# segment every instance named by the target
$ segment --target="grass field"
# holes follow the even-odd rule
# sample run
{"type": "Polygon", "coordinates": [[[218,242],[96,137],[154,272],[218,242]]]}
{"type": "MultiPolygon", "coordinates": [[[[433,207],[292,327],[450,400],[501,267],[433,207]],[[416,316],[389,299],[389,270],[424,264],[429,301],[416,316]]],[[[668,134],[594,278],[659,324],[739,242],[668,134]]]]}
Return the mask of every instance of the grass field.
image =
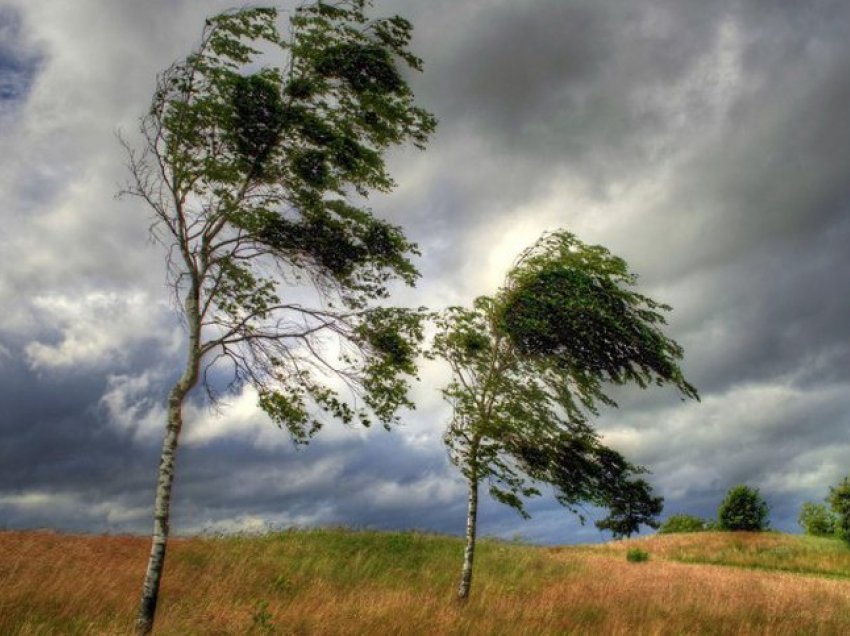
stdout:
{"type": "MultiPolygon", "coordinates": [[[[485,540],[480,543],[471,600],[462,606],[453,597],[462,551],[460,539],[425,534],[315,530],[275,533],[262,536],[177,539],[170,544],[155,633],[161,634],[645,634],[850,634],[850,550],[835,540],[776,534],[708,533],[658,536],[597,546],[545,548],[485,540]],[[626,551],[635,546],[651,553],[648,563],[627,563],[626,551]]],[[[0,634],[118,634],[130,632],[148,547],[147,539],[121,536],[75,536],[36,532],[0,532],[0,634]]]]}

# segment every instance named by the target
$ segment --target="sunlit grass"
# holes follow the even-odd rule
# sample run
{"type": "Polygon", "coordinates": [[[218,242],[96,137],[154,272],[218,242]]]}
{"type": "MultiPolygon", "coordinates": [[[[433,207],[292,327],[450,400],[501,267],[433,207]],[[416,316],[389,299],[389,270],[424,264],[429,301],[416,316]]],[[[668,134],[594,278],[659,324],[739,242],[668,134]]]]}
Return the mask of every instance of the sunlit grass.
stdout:
{"type": "MultiPolygon", "coordinates": [[[[543,548],[489,540],[480,542],[471,600],[462,605],[453,598],[463,548],[460,539],[420,533],[356,532],[336,529],[273,533],[258,537],[191,538],[173,541],[167,559],[156,632],[160,634],[406,634],[717,633],[850,634],[850,581],[846,580],[850,551],[837,542],[773,534],[701,533],[697,535],[670,535],[594,546],[543,548]],[[741,566],[797,568],[809,575],[680,562],[712,560],[741,566]],[[631,546],[650,552],[649,562],[629,563],[624,555],[631,546]],[[833,578],[810,575],[814,570],[826,572],[833,578]]],[[[0,532],[0,634],[79,634],[130,632],[146,559],[147,540],[141,538],[0,532]]]]}
{"type": "Polygon", "coordinates": [[[678,534],[658,535],[644,539],[611,543],[596,549],[623,553],[630,547],[638,546],[666,559],[688,563],[700,563],[765,569],[850,579],[850,550],[841,540],[833,538],[791,535],[777,533],[719,532],[706,532],[697,534],[678,534]]]}

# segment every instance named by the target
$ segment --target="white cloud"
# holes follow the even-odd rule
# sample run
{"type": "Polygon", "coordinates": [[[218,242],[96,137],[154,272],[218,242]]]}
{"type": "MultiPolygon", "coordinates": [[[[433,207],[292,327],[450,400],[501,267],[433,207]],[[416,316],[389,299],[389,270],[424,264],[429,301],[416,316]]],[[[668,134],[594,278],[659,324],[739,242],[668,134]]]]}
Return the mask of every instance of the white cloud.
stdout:
{"type": "Polygon", "coordinates": [[[334,509],[330,506],[320,506],[316,511],[308,514],[289,514],[283,513],[258,515],[242,514],[226,519],[214,519],[210,517],[204,518],[181,530],[185,534],[192,535],[200,533],[217,534],[262,534],[272,530],[284,528],[305,528],[329,524],[334,521],[334,509]]]}
{"type": "Polygon", "coordinates": [[[466,492],[466,484],[461,480],[444,473],[424,475],[415,481],[402,483],[389,480],[379,482],[362,494],[362,498],[367,501],[370,507],[377,510],[384,509],[414,509],[455,503],[462,498],[466,492]]]}
{"type": "Polygon", "coordinates": [[[60,492],[51,492],[43,490],[29,490],[14,494],[0,494],[0,509],[5,513],[3,518],[12,518],[20,513],[44,521],[59,517],[67,519],[73,519],[76,524],[88,525],[93,524],[106,525],[110,527],[125,527],[133,524],[152,513],[148,507],[129,506],[119,500],[97,501],[82,493],[60,492]]]}
{"type": "Polygon", "coordinates": [[[34,509],[59,506],[68,504],[73,500],[73,496],[66,494],[58,494],[39,491],[29,491],[24,493],[12,495],[0,495],[0,506],[11,506],[17,508],[30,509],[34,509]]]}
{"type": "Polygon", "coordinates": [[[765,490],[783,495],[804,495],[809,498],[821,501],[826,497],[828,490],[825,485],[836,485],[847,475],[847,458],[850,454],[850,439],[846,444],[831,444],[805,450],[793,457],[782,469],[769,473],[762,481],[761,485],[765,490]]]}
{"type": "Polygon", "coordinates": [[[172,314],[165,304],[153,301],[143,292],[103,292],[97,291],[74,297],[65,294],[36,297],[32,301],[33,312],[41,324],[58,331],[59,337],[57,343],[45,343],[39,340],[29,342],[24,349],[28,363],[35,369],[76,367],[83,366],[118,366],[126,361],[131,345],[143,341],[152,341],[166,353],[174,353],[181,342],[181,334],[176,326],[169,327],[167,319],[172,314]]]}
{"type": "Polygon", "coordinates": [[[127,374],[110,375],[107,379],[107,386],[100,403],[105,410],[110,423],[120,431],[131,433],[134,439],[140,441],[151,441],[163,439],[166,423],[165,394],[158,398],[155,388],[162,382],[161,373],[154,371],[145,371],[137,375],[127,374]]]}

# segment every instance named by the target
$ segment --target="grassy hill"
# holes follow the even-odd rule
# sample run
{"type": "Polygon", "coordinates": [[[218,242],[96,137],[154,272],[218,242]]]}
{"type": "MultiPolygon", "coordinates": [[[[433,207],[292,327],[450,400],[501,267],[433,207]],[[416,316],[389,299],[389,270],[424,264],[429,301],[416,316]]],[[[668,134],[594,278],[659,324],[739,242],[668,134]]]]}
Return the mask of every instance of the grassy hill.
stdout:
{"type": "MultiPolygon", "coordinates": [[[[276,533],[258,537],[193,538],[173,540],[167,560],[156,633],[161,634],[439,634],[448,633],[521,634],[606,633],[629,634],[731,633],[752,634],[850,634],[850,551],[836,540],[776,534],[710,533],[657,536],[602,545],[547,548],[484,540],[480,544],[471,601],[461,606],[453,598],[462,550],[460,539],[425,534],[317,530],[276,533]],[[635,546],[650,553],[649,562],[628,563],[625,552],[635,546]]],[[[75,536],[38,532],[0,532],[0,634],[129,633],[148,551],[147,539],[121,536],[75,536]]]]}

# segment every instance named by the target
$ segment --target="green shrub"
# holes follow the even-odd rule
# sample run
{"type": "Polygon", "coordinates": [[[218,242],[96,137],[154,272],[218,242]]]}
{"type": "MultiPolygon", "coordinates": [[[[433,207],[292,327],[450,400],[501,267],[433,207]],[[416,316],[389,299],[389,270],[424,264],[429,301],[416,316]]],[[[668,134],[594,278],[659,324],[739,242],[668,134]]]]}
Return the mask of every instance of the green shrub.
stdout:
{"type": "Polygon", "coordinates": [[[802,506],[799,513],[798,522],[804,530],[805,534],[816,536],[829,536],[836,534],[836,525],[837,519],[835,514],[828,510],[826,506],[822,504],[816,504],[812,502],[805,502],[802,506]]]}
{"type": "Polygon", "coordinates": [[[766,530],[769,524],[768,518],[769,508],[767,504],[762,498],[757,488],[751,488],[745,485],[738,485],[729,490],[725,498],[718,509],[718,527],[723,530],[762,531],[766,530]]]}
{"type": "Polygon", "coordinates": [[[830,493],[827,500],[834,513],[836,518],[835,529],[835,534],[841,538],[850,546],[850,477],[846,477],[836,486],[830,488],[830,493]]]}
{"type": "Polygon", "coordinates": [[[252,615],[252,623],[253,631],[259,631],[267,633],[270,633],[274,631],[274,625],[272,621],[273,615],[268,611],[269,602],[266,600],[258,600],[255,606],[255,611],[252,615]]]}
{"type": "Polygon", "coordinates": [[[670,516],[663,522],[658,531],[660,534],[677,533],[684,533],[699,532],[709,530],[711,526],[710,522],[701,518],[692,515],[684,514],[676,514],[670,516]]]}
{"type": "Polygon", "coordinates": [[[631,548],[626,552],[626,557],[627,561],[632,562],[644,562],[649,560],[649,553],[645,551],[638,548],[631,548]]]}

